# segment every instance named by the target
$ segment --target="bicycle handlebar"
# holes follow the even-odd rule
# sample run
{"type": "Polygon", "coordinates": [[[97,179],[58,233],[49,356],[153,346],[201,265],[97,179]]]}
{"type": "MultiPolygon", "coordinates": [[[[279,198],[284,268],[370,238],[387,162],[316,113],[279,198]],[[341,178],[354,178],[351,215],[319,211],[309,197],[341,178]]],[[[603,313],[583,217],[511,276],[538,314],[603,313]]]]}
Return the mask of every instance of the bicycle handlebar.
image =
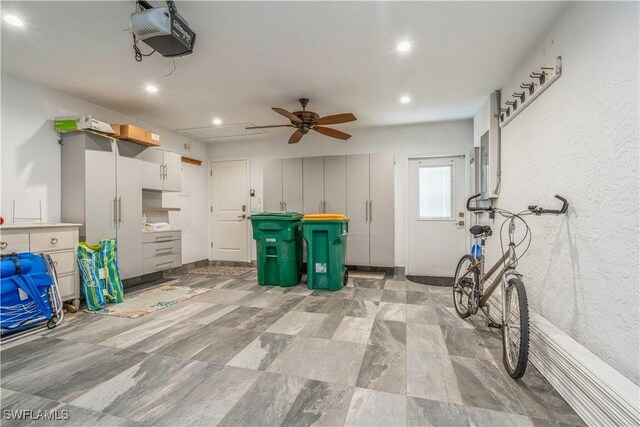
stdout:
{"type": "MultiPolygon", "coordinates": [[[[563,197],[556,194],[554,197],[562,202],[563,204],[561,208],[556,210],[550,209],[545,209],[536,205],[531,205],[527,208],[533,213],[537,215],[546,214],[555,214],[557,215],[566,214],[568,209],[569,205],[568,201],[563,197]]],[[[468,199],[466,205],[467,210],[471,212],[490,212],[494,211],[494,207],[471,207],[471,201],[481,196],[481,193],[479,193],[469,198],[468,199]]]]}
{"type": "Polygon", "coordinates": [[[556,210],[542,208],[535,205],[531,205],[527,208],[536,215],[547,214],[554,214],[558,215],[565,214],[567,212],[569,205],[568,201],[563,197],[556,194],[554,197],[562,202],[563,204],[561,208],[556,210]]]}

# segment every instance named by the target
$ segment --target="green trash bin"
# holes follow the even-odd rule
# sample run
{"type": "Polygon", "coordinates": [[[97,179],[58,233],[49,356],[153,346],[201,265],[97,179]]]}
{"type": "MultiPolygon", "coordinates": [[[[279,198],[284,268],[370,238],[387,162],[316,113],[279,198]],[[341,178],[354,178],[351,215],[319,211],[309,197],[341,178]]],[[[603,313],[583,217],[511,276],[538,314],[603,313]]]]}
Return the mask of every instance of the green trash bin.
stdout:
{"type": "Polygon", "coordinates": [[[253,230],[253,237],[256,241],[257,253],[257,272],[259,285],[278,285],[284,287],[296,286],[300,281],[302,273],[302,230],[301,223],[302,215],[295,212],[265,212],[250,216],[253,230]]]}
{"type": "Polygon", "coordinates": [[[334,291],[340,290],[348,281],[348,272],[345,266],[346,247],[348,230],[348,219],[345,215],[333,214],[314,214],[312,215],[305,215],[302,222],[303,226],[303,235],[307,245],[307,280],[309,289],[316,289],[334,291]]]}

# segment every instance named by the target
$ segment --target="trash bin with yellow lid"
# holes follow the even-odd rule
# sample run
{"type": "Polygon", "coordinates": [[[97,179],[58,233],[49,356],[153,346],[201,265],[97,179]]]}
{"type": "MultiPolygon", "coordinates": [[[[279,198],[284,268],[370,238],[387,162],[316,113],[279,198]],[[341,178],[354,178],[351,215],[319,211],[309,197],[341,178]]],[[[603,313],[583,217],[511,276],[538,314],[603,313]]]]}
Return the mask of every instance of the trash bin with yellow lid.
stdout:
{"type": "Polygon", "coordinates": [[[348,231],[348,217],[340,214],[311,214],[304,216],[302,220],[303,236],[307,246],[307,285],[309,289],[316,289],[334,291],[340,290],[348,281],[348,272],[345,265],[346,246],[348,231]]]}
{"type": "Polygon", "coordinates": [[[303,216],[296,212],[263,212],[250,216],[253,230],[253,237],[256,242],[257,258],[257,272],[259,285],[276,285],[284,287],[296,286],[301,279],[302,256],[302,233],[300,221],[303,216]]]}

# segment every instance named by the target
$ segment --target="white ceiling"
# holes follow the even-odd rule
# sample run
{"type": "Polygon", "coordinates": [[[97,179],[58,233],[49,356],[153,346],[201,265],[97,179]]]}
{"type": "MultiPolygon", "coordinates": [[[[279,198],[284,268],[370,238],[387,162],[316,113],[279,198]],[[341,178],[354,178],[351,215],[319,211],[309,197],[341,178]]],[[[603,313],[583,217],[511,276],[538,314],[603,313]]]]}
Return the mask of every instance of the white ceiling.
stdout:
{"type": "MultiPolygon", "coordinates": [[[[137,118],[178,130],[210,126],[213,117],[220,117],[225,125],[246,124],[283,124],[288,121],[269,110],[273,105],[297,111],[297,97],[311,97],[308,109],[324,115],[353,111],[359,121],[337,127],[347,130],[360,126],[389,125],[467,118],[476,112],[484,96],[505,83],[566,5],[559,2],[193,2],[177,0],[178,10],[197,34],[195,53],[175,60],[177,68],[171,77],[172,61],[156,54],[138,63],[133,58],[128,20],[135,6],[133,1],[93,2],[1,2],[2,14],[18,14],[26,23],[22,30],[2,24],[2,69],[137,118]],[[400,55],[394,48],[400,40],[411,40],[412,51],[400,55]],[[148,94],[143,89],[148,82],[158,85],[158,94],[148,94]],[[402,94],[411,95],[411,103],[402,105],[397,101],[402,94]]],[[[215,142],[225,133],[215,132],[215,142]]],[[[239,126],[227,126],[235,134],[239,126]]],[[[275,128],[270,133],[289,131],[275,128]]]]}

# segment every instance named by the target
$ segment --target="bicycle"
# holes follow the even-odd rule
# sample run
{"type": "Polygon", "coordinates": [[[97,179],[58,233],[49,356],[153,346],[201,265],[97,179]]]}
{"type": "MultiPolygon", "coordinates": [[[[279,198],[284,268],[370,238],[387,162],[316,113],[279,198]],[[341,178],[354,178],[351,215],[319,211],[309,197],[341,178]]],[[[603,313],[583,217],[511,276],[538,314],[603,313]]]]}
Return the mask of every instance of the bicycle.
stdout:
{"type": "Polygon", "coordinates": [[[485,240],[493,234],[489,225],[474,225],[469,230],[476,239],[480,238],[480,253],[475,256],[467,254],[461,258],[456,269],[453,291],[454,307],[460,318],[467,318],[481,309],[487,315],[487,325],[502,329],[503,363],[510,376],[515,379],[521,378],[525,372],[528,360],[529,336],[529,318],[527,297],[521,274],[516,269],[518,262],[528,250],[531,242],[531,230],[523,217],[529,215],[553,214],[557,215],[566,214],[569,205],[566,199],[558,195],[554,196],[563,203],[561,209],[552,210],[533,205],[518,213],[513,213],[496,207],[472,207],[470,203],[481,195],[480,194],[468,198],[466,208],[471,212],[490,212],[506,217],[500,228],[500,241],[502,256],[485,274],[485,240]],[[497,324],[491,320],[489,304],[487,302],[497,287],[502,282],[502,316],[501,323],[497,324]],[[524,236],[519,242],[515,244],[516,221],[521,221],[526,228],[524,236]],[[506,251],[502,239],[504,225],[508,222],[509,243],[506,251]],[[521,255],[517,254],[516,249],[526,242],[526,246],[521,255]],[[500,268],[500,270],[485,291],[484,286],[500,268]]]}

